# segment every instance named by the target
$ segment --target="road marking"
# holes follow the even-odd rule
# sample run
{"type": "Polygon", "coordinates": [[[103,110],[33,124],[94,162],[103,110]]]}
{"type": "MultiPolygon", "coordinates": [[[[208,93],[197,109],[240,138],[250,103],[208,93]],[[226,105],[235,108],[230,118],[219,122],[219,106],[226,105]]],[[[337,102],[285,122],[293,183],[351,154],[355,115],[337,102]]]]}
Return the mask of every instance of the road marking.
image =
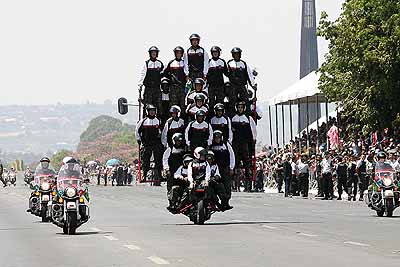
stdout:
{"type": "Polygon", "coordinates": [[[355,245],[355,246],[368,247],[371,245],[357,242],[349,241],[345,241],[344,244],[355,245]]]}
{"type": "Polygon", "coordinates": [[[125,245],[123,246],[131,250],[141,250],[141,248],[137,246],[133,245],[125,245]]]}
{"type": "Polygon", "coordinates": [[[265,225],[262,225],[262,227],[274,230],[279,229],[277,227],[265,225]]]}
{"type": "Polygon", "coordinates": [[[244,221],[240,220],[232,220],[232,222],[235,222],[240,223],[244,221]]]}
{"type": "Polygon", "coordinates": [[[94,231],[99,232],[103,231],[101,229],[93,227],[94,228],[90,228],[94,231]]]}
{"type": "Polygon", "coordinates": [[[310,234],[298,232],[298,235],[302,236],[311,237],[316,237],[318,236],[314,234],[310,234]]]}
{"type": "Polygon", "coordinates": [[[155,256],[152,256],[148,257],[149,260],[156,264],[161,265],[166,265],[170,264],[169,262],[159,257],[155,256]]]}
{"type": "Polygon", "coordinates": [[[119,239],[112,236],[104,236],[105,238],[111,241],[116,241],[119,239]]]}

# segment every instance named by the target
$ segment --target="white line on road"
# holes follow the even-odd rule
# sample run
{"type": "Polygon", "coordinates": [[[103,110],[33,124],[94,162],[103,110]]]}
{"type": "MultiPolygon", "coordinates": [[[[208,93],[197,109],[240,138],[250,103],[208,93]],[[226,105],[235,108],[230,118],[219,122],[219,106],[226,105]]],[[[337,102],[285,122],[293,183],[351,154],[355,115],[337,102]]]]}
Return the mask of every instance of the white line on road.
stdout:
{"type": "Polygon", "coordinates": [[[232,222],[235,222],[240,223],[244,221],[240,220],[232,220],[232,222]]]}
{"type": "Polygon", "coordinates": [[[368,247],[371,245],[357,242],[349,241],[345,241],[344,244],[355,245],[355,246],[368,247]]]}
{"type": "Polygon", "coordinates": [[[262,227],[274,230],[279,229],[277,227],[265,225],[262,225],[262,227]]]}
{"type": "Polygon", "coordinates": [[[313,234],[302,233],[300,232],[297,234],[301,236],[312,237],[317,237],[317,235],[313,234]]]}
{"type": "Polygon", "coordinates": [[[101,229],[93,227],[94,228],[90,228],[94,231],[99,232],[103,231],[101,229]]]}
{"type": "Polygon", "coordinates": [[[137,246],[133,245],[125,245],[123,246],[131,250],[141,250],[141,248],[137,246]]]}
{"type": "Polygon", "coordinates": [[[152,256],[148,257],[149,260],[156,264],[161,265],[166,265],[170,264],[169,262],[159,257],[155,256],[152,256]]]}
{"type": "Polygon", "coordinates": [[[105,238],[111,241],[116,241],[119,239],[112,236],[104,236],[105,238]]]}

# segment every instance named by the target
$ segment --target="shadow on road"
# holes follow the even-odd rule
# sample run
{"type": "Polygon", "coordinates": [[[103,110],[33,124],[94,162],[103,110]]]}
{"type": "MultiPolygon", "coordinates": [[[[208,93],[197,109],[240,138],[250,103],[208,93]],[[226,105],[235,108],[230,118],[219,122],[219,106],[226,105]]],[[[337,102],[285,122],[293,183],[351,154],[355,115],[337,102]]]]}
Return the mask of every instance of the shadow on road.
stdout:
{"type": "Polygon", "coordinates": [[[114,232],[108,232],[102,231],[104,232],[94,231],[88,231],[86,232],[77,232],[73,235],[68,235],[61,233],[56,233],[56,235],[59,235],[67,237],[74,236],[81,236],[94,235],[98,235],[111,234],[114,232]]]}
{"type": "MultiPolygon", "coordinates": [[[[319,224],[324,222],[322,222],[317,221],[313,222],[305,221],[239,221],[233,221],[231,222],[207,222],[203,225],[215,226],[232,225],[254,225],[273,224],[319,224]]],[[[165,225],[186,226],[187,225],[195,225],[192,223],[181,223],[179,224],[162,224],[165,225]]]]}

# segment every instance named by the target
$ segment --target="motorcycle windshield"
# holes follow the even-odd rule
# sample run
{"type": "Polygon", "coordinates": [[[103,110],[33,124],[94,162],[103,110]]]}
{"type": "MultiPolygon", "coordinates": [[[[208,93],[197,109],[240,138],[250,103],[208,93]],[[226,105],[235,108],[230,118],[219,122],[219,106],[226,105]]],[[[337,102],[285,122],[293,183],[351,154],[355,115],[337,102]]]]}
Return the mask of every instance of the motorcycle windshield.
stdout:
{"type": "Polygon", "coordinates": [[[389,170],[383,171],[382,170],[378,172],[375,172],[375,179],[378,180],[383,180],[384,178],[388,178],[392,180],[393,182],[394,178],[394,172],[391,170],[389,170]]]}
{"type": "Polygon", "coordinates": [[[49,167],[50,168],[42,168],[40,164],[39,164],[36,169],[35,171],[34,178],[34,182],[37,184],[41,184],[44,182],[54,182],[55,176],[55,171],[49,167]]]}
{"type": "Polygon", "coordinates": [[[77,189],[79,189],[84,186],[83,185],[84,183],[83,178],[81,174],[81,168],[79,164],[64,164],[66,165],[62,166],[59,172],[57,182],[57,186],[59,190],[62,190],[67,188],[68,187],[73,187],[77,189]]]}

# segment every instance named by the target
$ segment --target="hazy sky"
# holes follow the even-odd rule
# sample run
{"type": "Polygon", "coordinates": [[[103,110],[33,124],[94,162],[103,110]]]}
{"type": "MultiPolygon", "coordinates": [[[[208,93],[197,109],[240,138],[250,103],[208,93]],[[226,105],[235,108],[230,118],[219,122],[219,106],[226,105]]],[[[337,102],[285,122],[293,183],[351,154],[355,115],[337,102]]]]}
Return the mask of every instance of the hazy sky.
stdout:
{"type": "MultiPolygon", "coordinates": [[[[193,32],[199,33],[202,37],[201,45],[208,50],[213,45],[218,45],[223,48],[222,57],[229,58],[232,46],[239,46],[244,50],[243,59],[258,69],[259,98],[266,100],[298,80],[299,68],[301,0],[283,0],[275,1],[249,0],[245,1],[231,0],[209,0],[197,1],[194,7],[190,7],[191,2],[182,0],[154,0],[150,1],[124,0],[74,0],[66,1],[18,0],[0,1],[0,105],[9,104],[77,103],[83,103],[87,100],[102,102],[106,99],[116,100],[120,96],[126,96],[133,99],[137,97],[137,79],[149,46],[156,45],[161,49],[160,58],[166,64],[173,56],[172,49],[178,45],[188,47],[188,36],[193,32]]],[[[340,12],[342,0],[317,0],[317,17],[325,9],[332,18],[336,18],[340,12]]],[[[319,39],[320,62],[327,50],[327,43],[319,39]]]]}

